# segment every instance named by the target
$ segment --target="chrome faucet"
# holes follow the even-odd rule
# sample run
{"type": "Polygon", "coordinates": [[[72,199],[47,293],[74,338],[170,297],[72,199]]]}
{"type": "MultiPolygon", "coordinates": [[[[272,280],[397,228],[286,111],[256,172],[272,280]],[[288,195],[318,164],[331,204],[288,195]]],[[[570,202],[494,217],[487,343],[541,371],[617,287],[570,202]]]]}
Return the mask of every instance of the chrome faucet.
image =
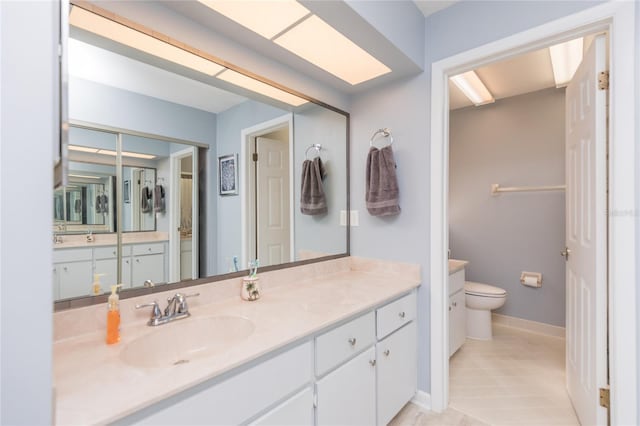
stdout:
{"type": "Polygon", "coordinates": [[[59,244],[63,242],[62,236],[54,232],[53,239],[54,244],[59,244]]]}
{"type": "Polygon", "coordinates": [[[188,295],[181,293],[177,293],[172,297],[167,299],[168,304],[164,311],[161,310],[157,301],[145,304],[140,304],[136,305],[136,310],[145,307],[152,307],[151,317],[147,323],[150,326],[155,326],[165,324],[172,321],[189,317],[191,315],[188,310],[188,306],[186,300],[187,298],[192,297],[199,296],[199,293],[188,295]]]}

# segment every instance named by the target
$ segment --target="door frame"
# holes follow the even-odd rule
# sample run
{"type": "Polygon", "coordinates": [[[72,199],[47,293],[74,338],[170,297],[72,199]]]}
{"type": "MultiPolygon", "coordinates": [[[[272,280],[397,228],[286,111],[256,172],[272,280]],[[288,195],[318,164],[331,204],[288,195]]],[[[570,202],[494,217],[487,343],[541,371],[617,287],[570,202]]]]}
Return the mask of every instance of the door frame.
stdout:
{"type": "MultiPolygon", "coordinates": [[[[193,172],[192,189],[192,230],[199,229],[198,181],[197,177],[198,163],[198,150],[196,146],[192,146],[170,154],[170,171],[171,187],[176,190],[171,191],[169,199],[170,207],[169,242],[169,282],[176,282],[180,281],[181,243],[178,228],[180,225],[180,207],[181,201],[180,197],[175,196],[180,188],[180,180],[181,160],[190,155],[192,156],[192,168],[193,172]]],[[[198,238],[199,232],[192,232],[192,278],[196,280],[199,276],[199,243],[198,238]]]]}
{"type": "Polygon", "coordinates": [[[294,225],[295,221],[294,206],[294,149],[293,145],[294,139],[294,124],[293,113],[288,113],[283,115],[241,130],[241,149],[239,161],[239,170],[240,180],[239,189],[241,194],[241,248],[240,265],[247,265],[248,259],[248,250],[252,247],[251,239],[255,234],[255,227],[248,212],[253,205],[253,200],[249,199],[252,194],[250,190],[253,186],[250,179],[250,169],[248,165],[252,160],[251,156],[252,152],[251,145],[254,138],[262,136],[287,125],[289,137],[288,145],[289,153],[289,200],[292,211],[290,215],[290,258],[292,262],[295,258],[295,238],[294,225]]]}
{"type": "Polygon", "coordinates": [[[608,291],[609,377],[611,392],[611,424],[637,424],[637,350],[635,245],[636,227],[634,215],[636,207],[635,160],[635,84],[634,63],[635,11],[633,2],[608,2],[441,60],[432,64],[431,82],[430,221],[430,388],[430,403],[432,410],[439,412],[447,407],[449,397],[448,320],[446,282],[448,275],[447,259],[448,239],[449,109],[448,76],[579,36],[603,30],[609,31],[610,102],[609,107],[609,186],[608,245],[609,259],[601,259],[608,267],[608,291]]]}

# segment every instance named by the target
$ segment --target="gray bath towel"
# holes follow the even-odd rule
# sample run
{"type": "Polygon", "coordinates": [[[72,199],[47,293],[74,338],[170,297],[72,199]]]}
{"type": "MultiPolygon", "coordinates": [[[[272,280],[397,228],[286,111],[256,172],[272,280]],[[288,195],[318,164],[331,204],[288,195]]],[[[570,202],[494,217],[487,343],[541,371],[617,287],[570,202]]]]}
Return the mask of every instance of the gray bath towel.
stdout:
{"type": "Polygon", "coordinates": [[[327,206],[322,181],[326,175],[325,170],[320,157],[317,157],[312,160],[304,160],[302,167],[302,175],[301,179],[302,183],[300,208],[302,213],[308,215],[317,215],[327,213],[327,206]]]}
{"type": "Polygon", "coordinates": [[[368,154],[366,165],[366,205],[370,214],[374,216],[384,216],[400,214],[399,199],[399,189],[396,174],[396,166],[391,145],[379,149],[375,147],[371,147],[368,154]]]}

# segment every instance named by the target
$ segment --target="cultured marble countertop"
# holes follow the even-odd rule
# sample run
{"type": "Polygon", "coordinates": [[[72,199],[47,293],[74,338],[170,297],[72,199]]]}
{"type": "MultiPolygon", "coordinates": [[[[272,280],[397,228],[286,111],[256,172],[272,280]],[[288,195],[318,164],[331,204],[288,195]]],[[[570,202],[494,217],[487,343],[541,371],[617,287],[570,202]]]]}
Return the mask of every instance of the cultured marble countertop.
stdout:
{"type": "Polygon", "coordinates": [[[469,262],[467,261],[461,260],[449,259],[448,261],[449,275],[450,275],[463,269],[464,269],[469,262]]]}
{"type": "MultiPolygon", "coordinates": [[[[190,303],[191,317],[178,322],[210,316],[239,316],[251,320],[255,326],[254,332],[248,337],[231,345],[225,350],[208,357],[183,364],[160,368],[135,368],[121,361],[121,353],[127,344],[138,337],[153,333],[160,333],[172,323],[151,328],[145,324],[146,316],[121,327],[121,343],[109,346],[104,343],[104,330],[61,339],[54,343],[54,383],[56,394],[56,425],[109,423],[282,347],[333,325],[340,321],[385,303],[419,286],[419,268],[417,276],[382,274],[378,271],[351,270],[330,273],[306,280],[294,280],[290,283],[263,290],[261,300],[250,302],[241,300],[239,296],[232,296],[217,302],[204,304],[190,303]]],[[[106,315],[106,310],[93,310],[91,315],[106,315]]],[[[130,317],[132,313],[122,314],[130,317]]]]}
{"type": "MultiPolygon", "coordinates": [[[[114,233],[96,233],[92,234],[93,238],[93,242],[87,242],[87,233],[82,234],[61,234],[62,243],[54,243],[53,249],[80,248],[89,248],[101,246],[112,246],[117,244],[117,235],[114,233]]],[[[126,232],[122,234],[122,244],[152,243],[169,241],[169,237],[167,232],[151,231],[146,232],[126,232]]]]}

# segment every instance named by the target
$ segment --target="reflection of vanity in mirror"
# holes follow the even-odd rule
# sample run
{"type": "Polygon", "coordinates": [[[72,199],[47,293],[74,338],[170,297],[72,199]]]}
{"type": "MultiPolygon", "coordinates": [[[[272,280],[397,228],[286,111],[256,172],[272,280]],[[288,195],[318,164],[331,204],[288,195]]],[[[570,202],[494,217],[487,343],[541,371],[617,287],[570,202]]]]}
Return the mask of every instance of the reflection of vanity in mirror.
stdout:
{"type": "Polygon", "coordinates": [[[57,300],[91,296],[93,274],[101,274],[103,294],[112,284],[123,283],[123,289],[143,287],[148,280],[156,284],[223,275],[245,270],[249,261],[258,258],[261,267],[274,267],[300,261],[310,261],[348,253],[347,228],[340,223],[341,211],[347,211],[348,114],[267,85],[210,62],[217,69],[204,72],[196,65],[182,65],[136,49],[124,42],[116,26],[102,34],[89,11],[73,5],[70,16],[69,63],[69,184],[54,194],[54,287],[57,300]],[[302,163],[319,156],[326,172],[323,184],[328,212],[314,216],[300,213],[302,163]],[[232,158],[229,188],[220,186],[219,163],[220,157],[232,158]]]}

